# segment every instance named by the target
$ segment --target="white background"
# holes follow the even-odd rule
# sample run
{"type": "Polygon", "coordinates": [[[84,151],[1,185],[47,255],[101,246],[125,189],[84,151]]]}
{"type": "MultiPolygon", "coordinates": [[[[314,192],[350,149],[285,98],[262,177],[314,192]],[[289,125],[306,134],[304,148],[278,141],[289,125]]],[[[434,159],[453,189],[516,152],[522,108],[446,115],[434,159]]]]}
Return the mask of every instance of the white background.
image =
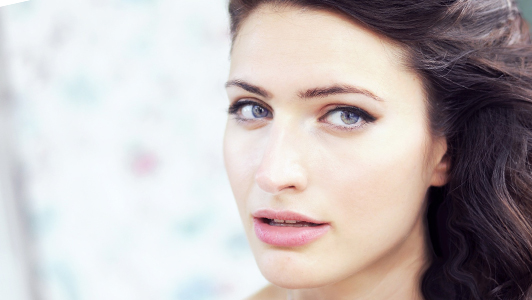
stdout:
{"type": "MultiPolygon", "coordinates": [[[[0,257],[12,267],[0,270],[0,299],[28,300],[28,285],[34,289],[39,299],[67,300],[240,299],[266,283],[256,267],[243,232],[224,169],[222,155],[222,140],[228,102],[223,87],[229,68],[229,43],[226,0],[33,0],[1,8],[3,60],[7,65],[6,69],[13,124],[11,148],[15,151],[8,162],[22,175],[16,201],[22,204],[23,215],[18,221],[0,225],[11,237],[0,235],[0,257]],[[20,227],[27,227],[26,236],[20,236],[20,227]],[[32,270],[24,267],[35,263],[32,270]]],[[[13,205],[7,205],[3,216],[13,214],[13,205]]]]}

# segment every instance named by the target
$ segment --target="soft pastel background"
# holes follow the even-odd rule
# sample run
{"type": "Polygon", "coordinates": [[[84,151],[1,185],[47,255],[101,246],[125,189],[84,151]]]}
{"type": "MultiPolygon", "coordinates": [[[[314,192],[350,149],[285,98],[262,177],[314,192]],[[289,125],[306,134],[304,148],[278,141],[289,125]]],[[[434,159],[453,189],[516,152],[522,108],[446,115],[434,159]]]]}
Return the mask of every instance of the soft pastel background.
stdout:
{"type": "MultiPolygon", "coordinates": [[[[224,170],[221,146],[227,101],[223,89],[229,66],[229,39],[225,0],[31,0],[0,8],[0,299],[5,300],[171,300],[241,299],[266,283],[257,269],[243,233],[224,170]]],[[[526,16],[532,17],[532,0],[521,0],[526,16]]]]}
{"type": "Polygon", "coordinates": [[[4,111],[8,110],[11,130],[3,135],[13,143],[4,151],[9,157],[3,170],[13,172],[9,194],[2,193],[4,204],[0,226],[10,228],[0,242],[0,300],[49,299],[59,300],[152,299],[198,300],[203,299],[239,299],[266,283],[256,267],[244,235],[223,166],[222,141],[227,102],[223,86],[228,72],[229,54],[228,19],[225,0],[31,0],[27,2],[0,8],[3,90],[8,99],[2,103],[4,111]]]}

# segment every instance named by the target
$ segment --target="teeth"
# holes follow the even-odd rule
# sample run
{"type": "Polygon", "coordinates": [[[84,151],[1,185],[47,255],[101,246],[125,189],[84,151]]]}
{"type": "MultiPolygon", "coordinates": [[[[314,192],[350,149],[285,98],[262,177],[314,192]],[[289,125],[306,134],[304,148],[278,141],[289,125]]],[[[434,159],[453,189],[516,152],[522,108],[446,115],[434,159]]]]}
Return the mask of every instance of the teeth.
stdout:
{"type": "Polygon", "coordinates": [[[278,219],[274,219],[274,222],[279,223],[284,223],[295,224],[299,221],[293,220],[286,220],[278,219]]]}
{"type": "Polygon", "coordinates": [[[273,226],[279,226],[284,227],[282,226],[293,227],[310,227],[317,226],[320,224],[315,224],[302,221],[291,220],[273,219],[268,219],[269,224],[273,226]]]}

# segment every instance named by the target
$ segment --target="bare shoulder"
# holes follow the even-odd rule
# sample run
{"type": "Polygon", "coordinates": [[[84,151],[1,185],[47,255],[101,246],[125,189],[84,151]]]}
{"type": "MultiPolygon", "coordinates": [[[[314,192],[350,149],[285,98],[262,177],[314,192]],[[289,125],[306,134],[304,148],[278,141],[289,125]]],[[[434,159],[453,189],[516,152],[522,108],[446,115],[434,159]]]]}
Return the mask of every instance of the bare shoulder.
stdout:
{"type": "Polygon", "coordinates": [[[286,300],[286,290],[284,289],[271,284],[269,284],[254,294],[245,299],[246,300],[286,300]]]}

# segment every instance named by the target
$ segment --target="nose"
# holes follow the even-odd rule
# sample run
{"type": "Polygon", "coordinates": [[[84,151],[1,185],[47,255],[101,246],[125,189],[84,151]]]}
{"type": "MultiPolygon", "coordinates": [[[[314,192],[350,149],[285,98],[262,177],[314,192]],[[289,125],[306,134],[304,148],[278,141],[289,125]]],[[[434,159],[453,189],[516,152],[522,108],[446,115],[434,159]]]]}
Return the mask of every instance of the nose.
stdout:
{"type": "Polygon", "coordinates": [[[307,186],[307,176],[306,171],[303,165],[305,148],[301,145],[301,135],[294,130],[272,126],[270,129],[268,142],[264,150],[262,159],[255,175],[255,180],[260,188],[266,192],[274,195],[286,190],[292,190],[303,191],[307,186]]]}

